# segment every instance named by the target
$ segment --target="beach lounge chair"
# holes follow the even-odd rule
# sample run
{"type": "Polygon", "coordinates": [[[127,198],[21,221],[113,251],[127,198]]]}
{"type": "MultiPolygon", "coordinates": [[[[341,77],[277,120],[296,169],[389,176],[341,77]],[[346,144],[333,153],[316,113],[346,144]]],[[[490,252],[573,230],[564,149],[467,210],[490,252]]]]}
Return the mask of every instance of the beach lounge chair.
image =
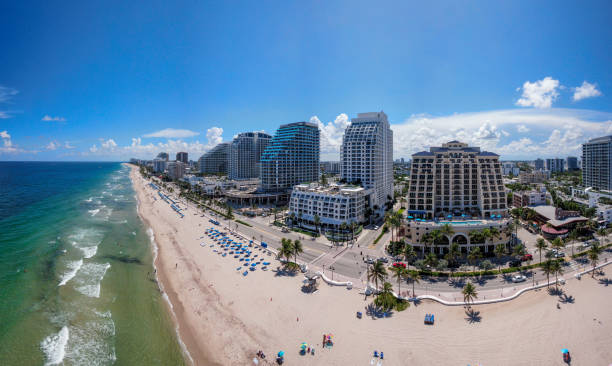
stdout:
{"type": "Polygon", "coordinates": [[[356,315],[357,318],[361,319],[362,317],[362,313],[361,312],[357,312],[356,315]]]}
{"type": "Polygon", "coordinates": [[[243,276],[247,276],[248,275],[248,271],[244,271],[243,274],[243,276]]]}

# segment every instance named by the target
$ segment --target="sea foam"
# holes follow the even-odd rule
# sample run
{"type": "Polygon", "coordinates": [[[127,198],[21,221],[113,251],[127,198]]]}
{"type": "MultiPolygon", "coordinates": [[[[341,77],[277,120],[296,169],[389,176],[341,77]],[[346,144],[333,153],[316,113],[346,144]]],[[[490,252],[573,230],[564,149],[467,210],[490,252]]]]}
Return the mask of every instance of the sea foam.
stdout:
{"type": "Polygon", "coordinates": [[[79,282],[76,289],[86,296],[98,298],[100,297],[100,292],[101,282],[104,277],[106,272],[111,266],[109,263],[87,263],[81,268],[80,275],[75,281],[79,282]]]}
{"type": "Polygon", "coordinates": [[[81,260],[70,262],[68,265],[68,271],[63,274],[60,282],[58,286],[62,286],[64,285],[73,278],[82,266],[83,262],[82,258],[81,260]]]}
{"type": "Polygon", "coordinates": [[[64,359],[66,346],[68,342],[69,338],[69,330],[67,326],[63,326],[61,330],[57,333],[49,336],[42,341],[40,346],[44,353],[47,361],[44,366],[56,365],[61,363],[64,359]]]}

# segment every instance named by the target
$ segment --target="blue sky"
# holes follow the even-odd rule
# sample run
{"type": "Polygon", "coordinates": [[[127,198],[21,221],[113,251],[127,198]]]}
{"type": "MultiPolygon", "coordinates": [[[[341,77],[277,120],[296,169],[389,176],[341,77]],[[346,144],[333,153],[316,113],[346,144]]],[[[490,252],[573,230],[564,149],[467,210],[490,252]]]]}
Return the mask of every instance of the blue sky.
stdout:
{"type": "Polygon", "coordinates": [[[385,110],[395,132],[394,151],[396,159],[456,137],[501,154],[506,160],[578,154],[579,144],[592,137],[612,133],[612,35],[610,2],[518,1],[510,3],[445,1],[434,4],[399,2],[318,1],[308,2],[213,2],[25,1],[0,3],[0,160],[122,160],[131,157],[151,158],[159,151],[188,150],[194,159],[215,144],[245,130],[263,130],[273,133],[280,123],[309,120],[321,123],[323,158],[337,160],[343,128],[359,112],[385,110]]]}

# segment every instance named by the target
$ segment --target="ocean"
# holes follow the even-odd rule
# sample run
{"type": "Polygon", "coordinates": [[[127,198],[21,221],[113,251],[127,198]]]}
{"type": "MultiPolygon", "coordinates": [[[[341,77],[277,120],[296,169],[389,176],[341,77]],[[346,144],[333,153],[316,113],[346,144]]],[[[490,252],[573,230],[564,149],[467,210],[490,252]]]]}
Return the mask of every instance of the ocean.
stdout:
{"type": "Polygon", "coordinates": [[[129,168],[117,163],[0,162],[0,365],[183,365],[184,360],[174,326],[154,276],[152,243],[149,234],[137,214],[137,202],[129,177],[129,168]]]}

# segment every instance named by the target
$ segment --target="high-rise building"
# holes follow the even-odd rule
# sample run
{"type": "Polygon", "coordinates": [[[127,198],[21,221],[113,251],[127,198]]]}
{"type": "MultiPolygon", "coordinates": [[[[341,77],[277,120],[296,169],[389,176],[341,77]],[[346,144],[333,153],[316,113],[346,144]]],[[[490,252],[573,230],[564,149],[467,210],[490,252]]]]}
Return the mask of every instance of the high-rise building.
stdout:
{"type": "Polygon", "coordinates": [[[582,165],[583,185],[586,187],[593,187],[600,190],[612,190],[612,135],[592,139],[582,145],[582,165]]]}
{"type": "Polygon", "coordinates": [[[260,163],[261,169],[261,191],[276,192],[287,190],[298,184],[316,182],[319,177],[320,132],[317,124],[306,122],[297,122],[280,126],[262,154],[260,163]]]}
{"type": "Polygon", "coordinates": [[[217,145],[209,151],[201,156],[198,162],[199,172],[207,174],[228,174],[228,164],[230,148],[230,143],[225,143],[221,143],[217,145]]]}
{"type": "Polygon", "coordinates": [[[169,157],[168,153],[164,152],[160,152],[157,156],[157,159],[161,159],[166,161],[166,163],[169,159],[169,157]]]}
{"type": "Polygon", "coordinates": [[[179,161],[171,161],[167,163],[167,168],[168,176],[174,180],[177,180],[183,177],[185,173],[185,164],[179,161]]]}
{"type": "Polygon", "coordinates": [[[346,128],[341,148],[341,178],[349,183],[359,184],[367,190],[371,190],[369,206],[379,215],[384,211],[386,203],[390,202],[393,198],[393,134],[385,113],[381,112],[359,113],[357,117],[352,119],[350,125],[346,128]]]}
{"type": "Polygon", "coordinates": [[[560,158],[552,158],[550,159],[546,159],[546,170],[550,171],[552,173],[564,172],[565,170],[565,160],[560,158]]]}
{"type": "Polygon", "coordinates": [[[188,157],[188,153],[186,152],[178,152],[176,155],[176,161],[179,161],[183,163],[184,164],[188,164],[189,162],[188,157]]]}
{"type": "Polygon", "coordinates": [[[232,142],[230,148],[229,167],[228,177],[231,179],[245,179],[258,178],[260,173],[260,159],[262,154],[272,137],[264,132],[247,132],[239,134],[232,142]]]}
{"type": "Polygon", "coordinates": [[[534,166],[535,170],[544,170],[545,168],[544,160],[539,158],[534,161],[534,166]]]}
{"type": "Polygon", "coordinates": [[[574,171],[579,169],[578,163],[578,159],[577,157],[569,156],[566,159],[566,166],[568,171],[574,171]]]}
{"type": "Polygon", "coordinates": [[[491,152],[481,151],[479,147],[470,147],[466,144],[456,141],[451,141],[439,147],[431,147],[429,151],[417,152],[413,156],[408,202],[408,211],[412,216],[430,219],[435,217],[460,216],[489,218],[498,215],[505,217],[507,213],[507,199],[503,183],[501,166],[498,155],[491,152]]]}
{"type": "Polygon", "coordinates": [[[166,160],[162,158],[157,158],[153,160],[153,171],[157,173],[162,173],[164,172],[166,168],[167,160],[166,160]]]}
{"type": "Polygon", "coordinates": [[[325,161],[320,163],[322,173],[329,174],[340,174],[341,168],[341,162],[337,161],[325,161]]]}

